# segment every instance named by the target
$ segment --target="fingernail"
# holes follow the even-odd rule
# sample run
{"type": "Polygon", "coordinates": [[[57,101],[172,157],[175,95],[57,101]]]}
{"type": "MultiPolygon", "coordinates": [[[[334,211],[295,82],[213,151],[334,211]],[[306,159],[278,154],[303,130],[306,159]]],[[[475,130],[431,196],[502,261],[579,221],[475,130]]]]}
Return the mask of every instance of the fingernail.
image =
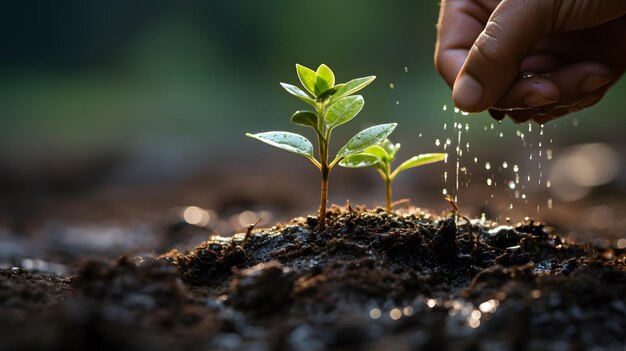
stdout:
{"type": "Polygon", "coordinates": [[[585,79],[581,85],[580,90],[583,94],[587,94],[592,92],[602,87],[610,82],[610,78],[601,76],[589,75],[585,79]]]}
{"type": "Polygon", "coordinates": [[[471,110],[466,112],[472,112],[475,108],[482,100],[483,90],[482,86],[472,77],[468,74],[464,73],[455,83],[453,89],[453,99],[458,108],[464,111],[471,110]]]}
{"type": "Polygon", "coordinates": [[[523,103],[531,107],[538,107],[547,105],[555,102],[559,100],[555,99],[551,99],[543,96],[535,92],[533,92],[525,97],[523,100],[523,103]]]}

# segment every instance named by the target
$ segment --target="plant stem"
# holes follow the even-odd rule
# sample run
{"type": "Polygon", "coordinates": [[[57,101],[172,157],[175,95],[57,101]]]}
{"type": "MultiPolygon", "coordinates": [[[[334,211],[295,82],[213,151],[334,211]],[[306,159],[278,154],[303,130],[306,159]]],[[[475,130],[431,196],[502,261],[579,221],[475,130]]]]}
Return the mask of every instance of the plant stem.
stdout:
{"type": "Polygon", "coordinates": [[[318,229],[321,233],[325,228],[326,214],[327,199],[328,189],[328,181],[329,169],[326,164],[327,162],[322,164],[321,174],[322,172],[321,196],[320,202],[318,224],[318,229]]]}
{"type": "Polygon", "coordinates": [[[328,141],[330,137],[330,134],[327,130],[324,120],[324,106],[320,104],[316,107],[318,118],[318,144],[320,163],[320,169],[322,177],[321,192],[318,221],[318,232],[325,230],[327,200],[328,194],[328,179],[330,171],[330,168],[328,164],[328,141]]]}
{"type": "Polygon", "coordinates": [[[387,211],[390,212],[392,211],[392,202],[391,183],[391,179],[388,177],[385,178],[386,194],[387,206],[387,211]]]}

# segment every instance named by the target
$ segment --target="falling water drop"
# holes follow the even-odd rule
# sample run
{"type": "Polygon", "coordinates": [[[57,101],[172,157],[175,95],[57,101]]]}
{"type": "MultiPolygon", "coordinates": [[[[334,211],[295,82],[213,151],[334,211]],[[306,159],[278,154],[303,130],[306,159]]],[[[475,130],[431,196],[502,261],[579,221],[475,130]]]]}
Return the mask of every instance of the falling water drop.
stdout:
{"type": "Polygon", "coordinates": [[[435,141],[435,145],[437,146],[441,146],[439,145],[441,144],[439,139],[436,139],[435,141]]]}
{"type": "Polygon", "coordinates": [[[502,164],[502,166],[504,169],[508,168],[508,164],[505,160],[502,164]]]}
{"type": "Polygon", "coordinates": [[[491,178],[487,178],[486,182],[488,186],[491,186],[493,182],[491,178]]]}
{"type": "Polygon", "coordinates": [[[488,162],[486,162],[485,165],[485,169],[489,170],[491,167],[490,163],[488,162]]]}
{"type": "Polygon", "coordinates": [[[442,107],[443,112],[444,111],[447,111],[447,105],[444,104],[442,107]]]}
{"type": "Polygon", "coordinates": [[[389,86],[392,91],[395,87],[396,86],[392,83],[390,83],[389,86]]]}

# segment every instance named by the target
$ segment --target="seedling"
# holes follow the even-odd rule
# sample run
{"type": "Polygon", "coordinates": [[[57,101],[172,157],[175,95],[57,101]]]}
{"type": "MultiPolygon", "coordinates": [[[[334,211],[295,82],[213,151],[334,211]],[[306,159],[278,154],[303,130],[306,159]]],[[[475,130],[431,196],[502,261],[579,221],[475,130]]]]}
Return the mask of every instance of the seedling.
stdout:
{"type": "Polygon", "coordinates": [[[291,118],[291,123],[312,128],[317,135],[318,159],[314,155],[314,148],[311,142],[305,137],[294,133],[279,131],[275,131],[246,135],[268,144],[307,157],[320,171],[322,177],[318,227],[320,231],[325,228],[326,210],[328,191],[328,181],[329,173],[336,164],[347,157],[357,154],[368,148],[381,142],[395,129],[397,123],[382,124],[371,127],[361,131],[354,136],[339,150],[334,158],[329,163],[329,147],[331,134],[333,129],[353,119],[362,109],[365,101],[361,95],[351,95],[364,88],[374,80],[376,76],[371,76],[354,79],[344,84],[335,84],[335,76],[331,69],[323,63],[314,71],[297,63],[296,72],[305,91],[293,85],[281,83],[282,87],[289,93],[312,106],[314,111],[304,110],[295,112],[291,118]]]}
{"type": "Polygon", "coordinates": [[[446,153],[430,153],[414,156],[399,165],[396,169],[392,171],[391,165],[401,145],[398,143],[394,144],[389,139],[385,139],[378,144],[369,147],[359,153],[346,157],[339,162],[340,166],[348,168],[352,168],[373,167],[381,176],[385,183],[386,191],[387,211],[392,211],[392,201],[391,184],[398,174],[403,171],[412,168],[445,160],[446,153]]]}

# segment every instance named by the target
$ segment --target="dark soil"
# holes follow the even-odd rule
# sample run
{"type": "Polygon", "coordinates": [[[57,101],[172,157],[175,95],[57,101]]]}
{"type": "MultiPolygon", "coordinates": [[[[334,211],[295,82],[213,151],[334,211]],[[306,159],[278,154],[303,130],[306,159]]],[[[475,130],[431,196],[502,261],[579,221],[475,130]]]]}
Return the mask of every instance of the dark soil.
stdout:
{"type": "Polygon", "coordinates": [[[80,350],[84,349],[151,350],[493,350],[626,350],[626,252],[615,249],[600,249],[587,244],[567,243],[540,223],[530,220],[510,226],[500,226],[488,221],[467,223],[464,219],[441,218],[413,209],[390,214],[381,209],[372,210],[332,207],[326,230],[318,233],[316,217],[296,218],[289,224],[254,230],[245,242],[243,234],[207,241],[189,253],[171,252],[154,259],[133,259],[124,257],[113,263],[89,260],[74,275],[63,277],[27,272],[19,268],[0,270],[0,350],[80,350]]]}

